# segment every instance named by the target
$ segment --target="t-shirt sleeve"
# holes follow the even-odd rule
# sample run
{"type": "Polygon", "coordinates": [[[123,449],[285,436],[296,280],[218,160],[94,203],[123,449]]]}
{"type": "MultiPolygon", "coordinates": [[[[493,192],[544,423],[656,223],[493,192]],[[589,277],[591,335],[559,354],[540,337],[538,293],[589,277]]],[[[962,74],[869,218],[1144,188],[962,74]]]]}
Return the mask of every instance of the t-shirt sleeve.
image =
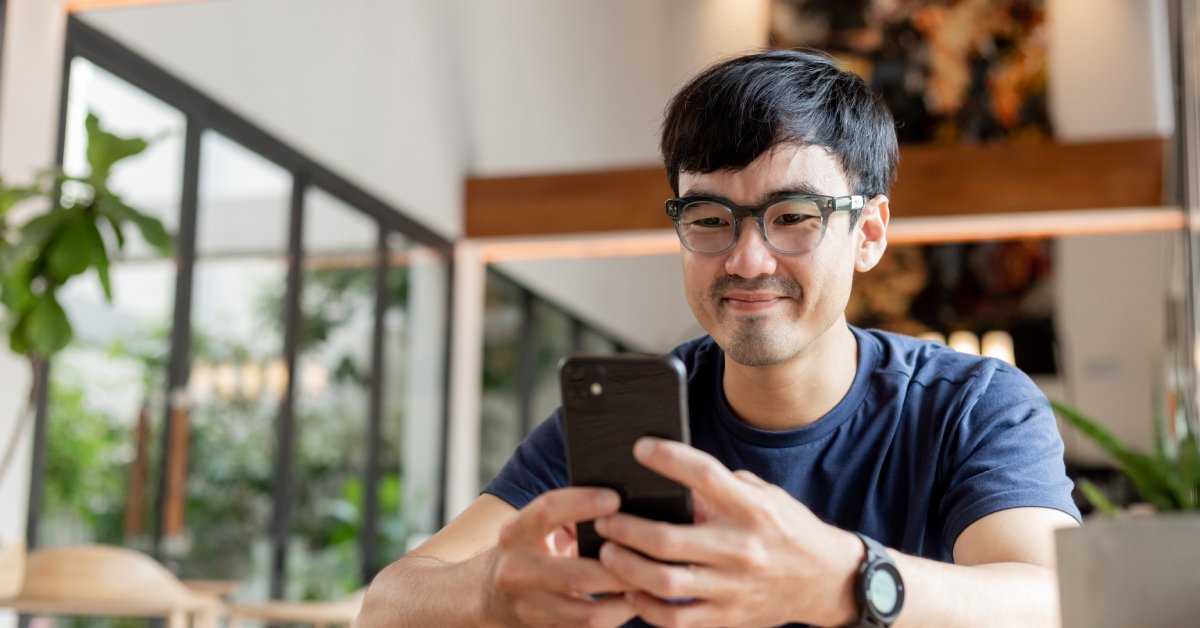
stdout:
{"type": "Polygon", "coordinates": [[[947,474],[947,488],[939,507],[940,520],[944,522],[944,538],[951,549],[963,530],[985,516],[1006,509],[1022,507],[1042,507],[1060,510],[1080,521],[1081,516],[1071,496],[1073,484],[1066,475],[1063,459],[1063,445],[1053,413],[1046,398],[1025,374],[1003,363],[989,361],[991,367],[978,374],[966,388],[957,425],[952,428],[942,465],[947,474]]]}
{"type": "Polygon", "coordinates": [[[494,495],[518,509],[522,508],[543,492],[567,486],[567,476],[560,410],[556,411],[531,432],[519,445],[512,456],[493,479],[485,486],[482,492],[494,495]]]}

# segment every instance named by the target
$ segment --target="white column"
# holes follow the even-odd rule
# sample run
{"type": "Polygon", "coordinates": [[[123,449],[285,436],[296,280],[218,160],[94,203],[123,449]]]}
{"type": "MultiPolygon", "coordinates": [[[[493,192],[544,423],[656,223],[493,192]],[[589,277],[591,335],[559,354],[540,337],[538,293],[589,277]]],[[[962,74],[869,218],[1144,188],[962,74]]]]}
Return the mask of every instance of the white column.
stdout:
{"type": "Polygon", "coordinates": [[[466,508],[477,497],[478,489],[480,406],[482,379],[483,316],[486,269],[479,247],[473,243],[462,241],[455,245],[454,289],[454,303],[451,322],[450,421],[446,487],[445,517],[449,520],[466,508]]]}
{"type": "MultiPolygon", "coordinates": [[[[0,69],[0,177],[13,182],[26,182],[37,171],[53,164],[57,134],[62,61],[65,38],[66,13],[61,0],[8,0],[3,41],[3,57],[0,69]]],[[[5,476],[0,479],[0,546],[24,539],[28,499],[31,429],[22,433],[17,457],[5,476]]],[[[8,341],[5,335],[0,343],[0,452],[7,446],[27,397],[31,381],[30,372],[24,360],[8,351],[8,341]]],[[[15,625],[15,615],[0,612],[0,628],[15,625]]]]}

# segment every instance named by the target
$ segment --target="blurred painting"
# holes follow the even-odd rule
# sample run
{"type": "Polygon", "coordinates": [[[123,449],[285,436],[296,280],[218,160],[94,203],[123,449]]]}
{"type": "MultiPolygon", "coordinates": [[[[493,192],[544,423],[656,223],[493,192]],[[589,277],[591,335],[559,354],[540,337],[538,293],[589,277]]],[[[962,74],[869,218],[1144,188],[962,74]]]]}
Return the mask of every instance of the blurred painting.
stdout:
{"type": "Polygon", "coordinates": [[[812,47],[827,51],[865,78],[882,97],[897,119],[900,142],[967,143],[995,141],[1038,142],[1052,137],[1046,104],[1046,44],[1044,0],[773,0],[771,15],[771,45],[781,48],[812,47]]]}

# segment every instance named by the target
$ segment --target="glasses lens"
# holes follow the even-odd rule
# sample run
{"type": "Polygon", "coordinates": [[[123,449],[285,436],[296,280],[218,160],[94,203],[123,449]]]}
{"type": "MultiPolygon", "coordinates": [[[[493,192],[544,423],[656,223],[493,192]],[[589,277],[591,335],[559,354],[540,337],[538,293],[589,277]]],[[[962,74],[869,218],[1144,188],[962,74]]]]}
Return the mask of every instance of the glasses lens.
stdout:
{"type": "Polygon", "coordinates": [[[731,211],[722,205],[708,202],[697,202],[686,205],[682,210],[678,222],[679,233],[686,246],[694,251],[703,252],[716,252],[724,250],[733,242],[735,225],[731,211]]]}
{"type": "Polygon", "coordinates": [[[784,251],[807,251],[819,244],[823,231],[823,223],[821,211],[816,202],[808,199],[787,199],[769,207],[764,217],[767,240],[778,249],[784,251]]]}

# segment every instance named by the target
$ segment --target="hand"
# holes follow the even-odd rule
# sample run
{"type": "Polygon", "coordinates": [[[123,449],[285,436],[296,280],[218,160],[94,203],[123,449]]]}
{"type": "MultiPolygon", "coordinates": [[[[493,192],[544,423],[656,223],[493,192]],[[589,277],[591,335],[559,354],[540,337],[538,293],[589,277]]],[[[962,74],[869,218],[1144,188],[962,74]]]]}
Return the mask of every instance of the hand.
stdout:
{"type": "Polygon", "coordinates": [[[795,621],[823,625],[845,625],[857,618],[852,582],[865,550],[856,536],[821,522],[812,512],[781,489],[746,471],[731,472],[708,454],[677,442],[643,437],[635,446],[635,457],[645,466],[692,489],[697,517],[694,525],[673,525],[618,513],[596,520],[596,531],[608,540],[601,550],[601,561],[610,572],[633,589],[626,596],[639,616],[650,623],[667,626],[708,626],[777,625],[795,621]]]}
{"type": "Polygon", "coordinates": [[[586,488],[566,488],[545,493],[526,506],[501,531],[497,547],[493,551],[485,586],[485,613],[503,625],[617,626],[636,615],[632,607],[621,593],[628,588],[594,559],[578,557],[574,531],[574,523],[616,513],[619,506],[618,494],[610,490],[586,488]],[[593,601],[585,596],[602,593],[617,594],[593,601]]]}

